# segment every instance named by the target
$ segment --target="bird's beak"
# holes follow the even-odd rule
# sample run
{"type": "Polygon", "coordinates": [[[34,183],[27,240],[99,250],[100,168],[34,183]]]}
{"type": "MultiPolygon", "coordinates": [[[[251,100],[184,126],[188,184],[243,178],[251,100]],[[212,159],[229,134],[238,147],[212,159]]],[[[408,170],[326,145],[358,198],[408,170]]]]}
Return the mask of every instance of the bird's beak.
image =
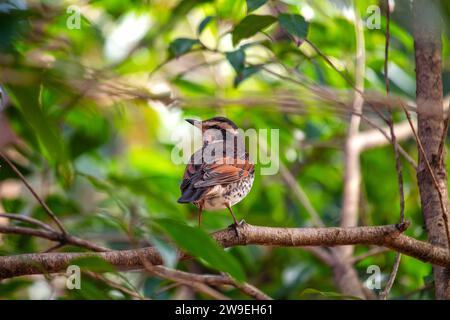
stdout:
{"type": "Polygon", "coordinates": [[[192,119],[185,119],[185,121],[186,121],[192,125],[199,128],[201,127],[201,121],[192,119]]]}

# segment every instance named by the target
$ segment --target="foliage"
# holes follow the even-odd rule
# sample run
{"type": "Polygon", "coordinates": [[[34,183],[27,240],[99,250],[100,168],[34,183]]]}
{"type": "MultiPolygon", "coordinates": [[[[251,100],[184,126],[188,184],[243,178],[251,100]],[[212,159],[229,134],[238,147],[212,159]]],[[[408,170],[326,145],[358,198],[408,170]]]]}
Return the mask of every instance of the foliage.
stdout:
{"type": "MultiPolygon", "coordinates": [[[[245,279],[274,298],[299,299],[350,298],[337,293],[331,270],[308,252],[300,249],[251,247],[241,247],[222,251],[205,233],[229,226],[232,220],[226,210],[204,214],[202,230],[198,230],[195,206],[177,204],[184,164],[171,161],[177,139],[188,134],[190,129],[184,118],[206,118],[224,114],[243,128],[280,129],[280,160],[292,173],[327,226],[338,225],[342,204],[344,164],[342,148],[350,114],[334,103],[312,95],[309,84],[332,89],[352,101],[352,91],[342,74],[354,80],[356,48],[353,11],[346,1],[284,1],[275,7],[274,1],[226,0],[204,1],[153,1],[149,2],[100,0],[80,2],[80,28],[69,28],[67,7],[76,1],[10,1],[0,2],[0,82],[8,98],[0,113],[0,149],[9,127],[20,141],[6,149],[11,158],[72,234],[89,239],[115,249],[130,248],[129,237],[151,242],[164,254],[166,265],[175,264],[179,269],[201,273],[226,272],[241,281],[245,279]],[[176,262],[172,241],[201,259],[176,262]],[[304,39],[308,39],[335,63],[341,74],[331,68],[304,39]],[[287,98],[303,100],[295,113],[282,108],[287,98]],[[297,80],[291,81],[277,77],[274,72],[297,80]]],[[[363,152],[361,159],[362,187],[359,224],[364,225],[398,223],[398,191],[393,150],[387,145],[363,152]]],[[[234,207],[237,217],[253,224],[293,227],[313,226],[311,216],[280,175],[262,176],[257,174],[252,191],[246,199],[234,207]]],[[[414,100],[414,54],[410,23],[404,4],[399,0],[391,21],[390,70],[392,94],[414,100]]],[[[85,277],[83,281],[84,291],[71,291],[49,279],[21,278],[0,282],[0,298],[17,299],[35,297],[48,298],[56,285],[57,299],[130,299],[128,294],[119,292],[97,279],[85,277]]],[[[0,160],[0,211],[29,215],[48,223],[52,222],[4,162],[0,160]]],[[[367,91],[384,93],[383,67],[386,19],[382,16],[380,29],[364,29],[366,62],[365,87],[367,91]]],[[[432,271],[431,266],[410,258],[403,258],[391,296],[399,300],[424,286],[432,271]]],[[[406,233],[420,239],[426,239],[414,169],[404,160],[406,216],[413,224],[406,233]]],[[[47,241],[26,236],[0,235],[0,255],[46,251],[52,244],[47,241]]],[[[151,298],[168,299],[175,297],[179,288],[161,291],[168,281],[146,275],[122,273],[140,293],[151,298]]],[[[369,257],[355,265],[361,280],[366,279],[368,265],[379,265],[384,276],[383,287],[395,260],[392,252],[369,257]]],[[[443,37],[444,96],[450,93],[449,39],[443,37]]],[[[355,1],[360,16],[366,19],[368,6],[378,4],[373,0],[355,1]]],[[[414,298],[431,299],[433,292],[428,287],[413,294],[414,298]]],[[[416,159],[415,143],[411,140],[401,144],[416,159]]],[[[236,289],[226,293],[235,299],[245,297],[236,289]]],[[[394,113],[395,121],[405,120],[403,113],[394,113]]],[[[443,7],[441,15],[450,20],[450,12],[443,7]]],[[[356,247],[356,256],[370,248],[356,247]]],[[[81,250],[64,246],[60,251],[81,250]]],[[[361,130],[373,129],[363,122],[361,130]]],[[[197,292],[196,298],[208,298],[197,292]]]]}

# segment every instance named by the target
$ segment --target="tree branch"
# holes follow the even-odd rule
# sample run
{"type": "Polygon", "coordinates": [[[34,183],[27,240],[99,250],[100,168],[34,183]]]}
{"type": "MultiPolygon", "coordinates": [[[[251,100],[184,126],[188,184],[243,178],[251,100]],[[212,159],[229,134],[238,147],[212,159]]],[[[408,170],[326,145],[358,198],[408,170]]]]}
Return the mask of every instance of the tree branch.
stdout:
{"type": "MultiPolygon", "coordinates": [[[[444,121],[442,67],[442,38],[443,26],[438,7],[438,1],[413,0],[412,4],[413,20],[412,20],[415,55],[416,75],[416,98],[418,122],[419,168],[417,173],[422,209],[430,243],[450,250],[450,240],[448,214],[448,177],[445,162],[445,157],[441,157],[440,147],[445,126],[444,121]]],[[[435,267],[434,272],[436,299],[450,299],[450,268],[435,267]]]]}
{"type": "Polygon", "coordinates": [[[58,242],[61,244],[70,244],[76,246],[82,247],[97,252],[108,251],[109,249],[92,243],[92,242],[76,237],[69,234],[63,235],[61,233],[54,231],[50,231],[39,229],[35,229],[26,227],[12,226],[8,226],[0,225],[0,234],[17,234],[28,235],[37,237],[49,240],[58,242]]]}
{"type": "MultiPolygon", "coordinates": [[[[405,220],[404,214],[405,206],[404,186],[402,168],[396,135],[394,130],[393,113],[391,109],[389,109],[389,120],[388,124],[390,131],[395,158],[395,164],[399,190],[400,212],[400,221],[402,224],[405,220]]],[[[390,14],[391,10],[389,0],[385,0],[386,8],[386,27],[385,46],[384,75],[385,79],[386,95],[390,96],[390,84],[388,71],[390,35],[390,14]]],[[[387,299],[394,283],[399,267],[401,260],[401,254],[397,252],[395,262],[385,288],[380,294],[380,299],[385,300],[387,299]]]]}
{"type": "MultiPolygon", "coordinates": [[[[240,245],[257,245],[287,247],[320,246],[355,245],[376,245],[386,247],[419,260],[437,265],[450,267],[450,256],[447,250],[401,234],[409,224],[406,224],[365,227],[341,228],[282,228],[258,226],[243,224],[239,227],[239,237],[233,228],[223,229],[212,234],[218,243],[225,248],[240,245]]],[[[84,253],[51,253],[25,254],[0,257],[0,279],[4,279],[24,275],[50,273],[57,273],[65,270],[73,259],[89,256],[96,256],[103,259],[120,270],[134,270],[143,268],[141,257],[145,258],[153,265],[162,265],[162,259],[155,248],[148,247],[139,249],[101,252],[97,253],[90,252],[84,253]]],[[[183,254],[181,258],[185,259],[189,257],[183,254]]]]}
{"type": "MultiPolygon", "coordinates": [[[[389,126],[386,126],[381,128],[384,134],[378,129],[372,129],[364,131],[359,132],[357,138],[359,147],[361,152],[372,149],[377,147],[381,147],[391,143],[392,138],[391,137],[389,126]]],[[[400,149],[401,146],[397,144],[399,142],[413,137],[413,135],[409,122],[405,120],[405,121],[394,124],[394,131],[396,138],[397,145],[400,149]]],[[[413,165],[416,169],[417,164],[413,165]]]]}
{"type": "Polygon", "coordinates": [[[271,300],[273,299],[255,287],[247,283],[240,283],[236,281],[228,275],[214,275],[206,274],[206,275],[190,273],[178,270],[171,269],[164,266],[151,266],[148,271],[161,277],[169,279],[178,282],[182,281],[186,283],[198,282],[210,286],[218,286],[227,285],[232,286],[240,290],[245,294],[255,299],[260,300],[271,300]]]}
{"type": "Polygon", "coordinates": [[[19,214],[4,213],[0,213],[0,217],[19,221],[28,223],[34,225],[43,229],[49,232],[57,232],[47,224],[40,221],[31,217],[19,214]]]}

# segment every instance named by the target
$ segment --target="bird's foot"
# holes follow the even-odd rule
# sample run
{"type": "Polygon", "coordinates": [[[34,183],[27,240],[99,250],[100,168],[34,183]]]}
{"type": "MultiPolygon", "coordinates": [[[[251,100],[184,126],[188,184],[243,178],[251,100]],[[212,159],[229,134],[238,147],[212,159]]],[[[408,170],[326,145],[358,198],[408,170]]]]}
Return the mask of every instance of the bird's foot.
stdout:
{"type": "Polygon", "coordinates": [[[243,227],[246,223],[244,219],[243,218],[240,222],[236,222],[228,226],[230,227],[227,228],[232,228],[235,232],[238,239],[242,238],[241,237],[239,229],[243,227]]]}

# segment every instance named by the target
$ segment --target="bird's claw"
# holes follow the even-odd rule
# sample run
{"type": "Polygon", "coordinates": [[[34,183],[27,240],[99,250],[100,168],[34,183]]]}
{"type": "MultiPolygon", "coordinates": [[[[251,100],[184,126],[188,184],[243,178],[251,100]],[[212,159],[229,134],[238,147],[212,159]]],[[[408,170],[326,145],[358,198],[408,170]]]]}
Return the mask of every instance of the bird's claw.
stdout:
{"type": "Polygon", "coordinates": [[[246,223],[244,219],[241,220],[241,221],[237,223],[237,222],[234,223],[229,226],[229,228],[235,229],[234,230],[238,239],[242,238],[240,236],[240,234],[239,229],[243,227],[246,223]]]}

